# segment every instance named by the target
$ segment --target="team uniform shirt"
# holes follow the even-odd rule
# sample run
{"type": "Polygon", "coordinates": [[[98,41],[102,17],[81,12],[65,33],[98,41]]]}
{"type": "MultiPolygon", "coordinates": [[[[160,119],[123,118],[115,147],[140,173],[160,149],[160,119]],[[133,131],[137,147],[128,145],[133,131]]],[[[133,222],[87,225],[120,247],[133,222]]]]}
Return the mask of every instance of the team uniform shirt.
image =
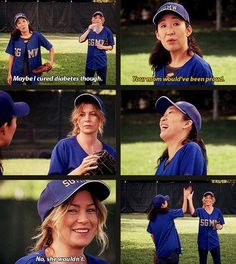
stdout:
{"type": "Polygon", "coordinates": [[[215,230],[214,226],[216,222],[219,222],[222,226],[225,222],[224,221],[223,215],[220,209],[216,208],[214,208],[212,213],[210,214],[203,208],[197,208],[194,213],[193,216],[195,217],[199,216],[199,220],[198,241],[198,247],[202,249],[208,250],[212,250],[213,249],[220,246],[219,244],[219,240],[217,230],[215,230]]]}
{"type": "Polygon", "coordinates": [[[156,80],[153,85],[214,85],[214,83],[211,79],[207,81],[207,78],[213,78],[213,75],[212,70],[209,64],[199,56],[197,54],[193,54],[195,55],[181,67],[178,70],[175,76],[171,77],[174,80],[172,81],[163,80],[166,78],[165,68],[165,64],[162,67],[155,70],[155,77],[157,78],[161,78],[161,80],[160,81],[156,80]],[[198,79],[200,78],[204,78],[202,79],[198,79]],[[185,79],[188,78],[188,80],[185,79]]]}
{"type": "Polygon", "coordinates": [[[147,228],[147,232],[151,233],[153,235],[155,246],[156,251],[156,255],[160,258],[162,258],[170,256],[173,251],[175,251],[179,254],[181,254],[181,246],[179,237],[175,226],[174,219],[178,217],[182,217],[184,216],[183,211],[182,209],[172,209],[165,213],[157,213],[157,214],[153,220],[150,220],[147,228]]]}
{"type": "MultiPolygon", "coordinates": [[[[88,155],[83,149],[78,142],[76,138],[76,136],[71,136],[71,137],[63,139],[58,142],[54,148],[52,152],[50,166],[48,174],[51,175],[66,175],[76,168],[82,163],[84,158],[88,156],[88,155]]],[[[115,160],[116,157],[116,151],[110,146],[108,144],[102,143],[103,145],[103,149],[107,151],[115,160]]]]}
{"type": "Polygon", "coordinates": [[[38,82],[36,79],[42,74],[33,74],[32,71],[34,69],[41,65],[42,65],[41,52],[41,46],[42,46],[48,50],[52,49],[52,45],[41,33],[33,31],[31,36],[27,43],[26,45],[21,37],[17,39],[11,38],[6,49],[6,53],[10,54],[10,55],[14,56],[14,60],[12,68],[12,72],[13,84],[14,82],[14,77],[22,77],[24,74],[24,60],[26,51],[27,50],[28,54],[28,61],[29,77],[36,77],[32,79],[32,84],[37,84],[38,82]],[[27,49],[26,49],[25,44],[26,46],[27,44],[27,49]]]}
{"type": "MultiPolygon", "coordinates": [[[[88,40],[88,47],[87,54],[86,67],[95,71],[105,67],[107,66],[107,55],[105,50],[98,49],[96,46],[98,43],[105,46],[113,46],[114,44],[114,40],[113,35],[110,29],[104,26],[101,32],[97,34],[96,32],[92,31],[90,31],[86,39],[88,40]]],[[[88,29],[84,30],[87,31],[88,29]]]]}
{"type": "MultiPolygon", "coordinates": [[[[51,258],[47,258],[45,254],[45,249],[43,249],[26,256],[25,256],[18,260],[15,264],[38,264],[42,263],[46,264],[50,264],[50,259],[51,258]]],[[[96,257],[86,254],[84,254],[86,257],[88,264],[110,264],[110,263],[106,261],[96,257]]],[[[66,263],[66,260],[65,262],[62,263],[66,263]]],[[[53,261],[51,262],[52,264],[53,262],[53,261]]],[[[75,263],[77,263],[76,261],[75,263]]]]}
{"type": "Polygon", "coordinates": [[[183,147],[178,150],[174,156],[166,166],[167,158],[162,158],[158,167],[155,174],[156,176],[163,175],[169,176],[180,175],[189,175],[204,176],[207,174],[206,163],[203,153],[200,147],[197,143],[193,142],[188,142],[190,143],[186,143],[183,147]]]}

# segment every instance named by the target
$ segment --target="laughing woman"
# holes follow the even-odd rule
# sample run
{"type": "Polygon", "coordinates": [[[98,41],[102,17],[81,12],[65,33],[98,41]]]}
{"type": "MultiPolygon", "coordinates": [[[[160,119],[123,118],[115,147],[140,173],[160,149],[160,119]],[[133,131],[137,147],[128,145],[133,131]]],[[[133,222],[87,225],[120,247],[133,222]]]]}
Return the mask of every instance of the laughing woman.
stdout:
{"type": "Polygon", "coordinates": [[[57,264],[62,263],[73,264],[71,263],[92,264],[108,264],[108,262],[100,258],[88,254],[84,252],[85,248],[90,244],[95,237],[101,246],[101,254],[107,246],[108,240],[106,233],[104,231],[107,215],[107,210],[102,201],[109,197],[110,191],[106,184],[101,181],[96,181],[74,180],[66,181],[54,180],[49,183],[41,194],[38,203],[38,213],[41,219],[42,223],[40,228],[40,232],[36,238],[37,240],[32,253],[18,260],[15,264],[34,264],[43,263],[48,264],[53,263],[57,264]]]}
{"type": "Polygon", "coordinates": [[[198,136],[201,128],[201,116],[196,107],[188,102],[180,101],[176,103],[172,102],[169,98],[162,96],[156,101],[155,108],[162,116],[160,120],[160,138],[167,144],[167,148],[158,160],[158,167],[155,175],[191,175],[202,176],[207,174],[207,162],[206,149],[203,140],[198,136]]]}

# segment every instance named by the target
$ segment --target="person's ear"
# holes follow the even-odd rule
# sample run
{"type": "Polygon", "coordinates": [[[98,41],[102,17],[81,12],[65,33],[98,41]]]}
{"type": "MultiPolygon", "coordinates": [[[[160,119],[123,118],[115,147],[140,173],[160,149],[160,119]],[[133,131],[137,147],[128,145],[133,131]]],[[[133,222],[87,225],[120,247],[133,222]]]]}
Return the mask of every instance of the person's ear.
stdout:
{"type": "Polygon", "coordinates": [[[158,31],[156,29],[155,33],[157,40],[160,40],[160,37],[158,31]]]}
{"type": "Polygon", "coordinates": [[[191,25],[188,25],[186,29],[186,36],[189,37],[192,33],[192,29],[191,25]]]}
{"type": "Polygon", "coordinates": [[[1,135],[5,135],[6,133],[6,128],[8,124],[6,123],[4,123],[0,128],[0,133],[1,135]]]}
{"type": "Polygon", "coordinates": [[[183,128],[186,129],[191,129],[192,125],[193,125],[193,121],[192,120],[189,120],[185,121],[185,124],[183,128]]]}

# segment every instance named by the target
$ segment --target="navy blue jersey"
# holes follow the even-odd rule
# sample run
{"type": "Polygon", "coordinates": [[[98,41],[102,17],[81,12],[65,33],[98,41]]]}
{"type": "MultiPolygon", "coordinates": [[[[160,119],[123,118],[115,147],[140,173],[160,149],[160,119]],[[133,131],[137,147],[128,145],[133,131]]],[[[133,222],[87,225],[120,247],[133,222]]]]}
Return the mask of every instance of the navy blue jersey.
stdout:
{"type": "Polygon", "coordinates": [[[106,51],[97,48],[96,45],[99,44],[106,46],[113,46],[114,44],[114,40],[113,35],[110,29],[104,26],[101,32],[97,34],[96,32],[92,31],[90,31],[86,39],[88,40],[88,49],[87,54],[86,67],[95,71],[104,67],[107,66],[107,58],[106,51]]]}
{"type": "MultiPolygon", "coordinates": [[[[47,258],[45,254],[45,249],[32,253],[29,255],[23,257],[17,261],[16,262],[15,264],[38,264],[42,263],[46,264],[50,264],[50,258],[47,258]]],[[[88,264],[109,264],[109,262],[93,256],[85,254],[88,264]]],[[[52,259],[51,263],[55,262],[56,260],[55,258],[54,262],[52,259]]],[[[66,261],[62,261],[60,262],[66,263],[66,261]]],[[[78,262],[74,260],[75,264],[76,263],[78,262]]],[[[73,258],[73,256],[71,257],[73,258]]],[[[71,260],[73,261],[73,259],[71,260]]],[[[53,257],[52,258],[53,260],[53,257]]]]}
{"type": "Polygon", "coordinates": [[[166,77],[165,70],[165,65],[164,65],[160,68],[155,70],[155,77],[160,78],[161,78],[161,80],[159,81],[155,81],[154,84],[157,85],[213,85],[214,83],[212,80],[206,81],[207,79],[205,78],[213,78],[213,75],[212,70],[209,64],[199,56],[196,53],[194,56],[181,67],[177,70],[176,76],[172,77],[174,80],[176,77],[176,81],[169,81],[162,79],[164,78],[166,77]],[[203,78],[202,80],[198,78],[203,78]]]}
{"type": "Polygon", "coordinates": [[[203,208],[197,208],[194,213],[193,216],[197,217],[198,215],[199,219],[198,242],[198,247],[202,249],[209,250],[211,250],[219,246],[219,240],[217,231],[214,227],[215,223],[218,222],[222,225],[225,223],[224,220],[223,215],[220,209],[216,208],[214,208],[212,213],[210,214],[203,208]]]}
{"type": "Polygon", "coordinates": [[[193,142],[188,142],[190,143],[186,143],[183,147],[179,149],[171,160],[166,166],[166,162],[167,158],[161,159],[160,163],[157,169],[155,174],[156,176],[161,175],[166,175],[170,176],[179,175],[189,175],[204,176],[207,174],[206,163],[203,153],[200,147],[197,143],[193,142]]]}
{"type": "Polygon", "coordinates": [[[147,232],[151,233],[153,235],[156,251],[156,255],[161,258],[163,257],[167,257],[174,251],[175,251],[180,254],[181,254],[181,246],[179,237],[175,226],[174,219],[178,217],[182,217],[184,216],[183,211],[182,209],[172,209],[165,213],[157,213],[157,214],[153,220],[150,220],[147,228],[147,232]]]}
{"type": "MultiPolygon", "coordinates": [[[[36,75],[32,73],[32,70],[36,68],[41,65],[42,65],[41,50],[41,46],[42,46],[48,50],[52,49],[52,45],[41,33],[33,31],[31,36],[27,44],[28,59],[29,73],[29,77],[40,76],[39,74],[36,75]]],[[[12,68],[12,73],[13,83],[14,81],[14,76],[17,77],[21,77],[23,76],[24,64],[25,52],[26,52],[24,40],[20,37],[17,39],[15,39],[11,37],[5,52],[13,56],[14,56],[14,60],[12,68]]],[[[33,78],[33,80],[32,84],[38,83],[37,82],[37,80],[33,78]]]]}
{"type": "MultiPolygon", "coordinates": [[[[76,138],[76,136],[71,136],[71,137],[63,139],[58,142],[54,148],[52,152],[50,166],[48,174],[51,175],[66,175],[76,168],[82,163],[84,158],[88,156],[88,155],[83,149],[78,142],[76,138]]],[[[108,151],[107,152],[111,155],[112,155],[115,160],[116,157],[116,151],[110,146],[104,143],[103,144],[103,149],[108,151]]]]}

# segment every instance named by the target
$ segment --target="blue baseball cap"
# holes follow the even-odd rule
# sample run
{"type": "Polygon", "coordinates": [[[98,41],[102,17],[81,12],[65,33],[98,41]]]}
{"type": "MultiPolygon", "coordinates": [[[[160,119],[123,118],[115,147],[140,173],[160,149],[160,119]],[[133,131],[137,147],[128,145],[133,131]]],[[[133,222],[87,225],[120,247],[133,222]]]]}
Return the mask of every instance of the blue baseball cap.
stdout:
{"type": "Polygon", "coordinates": [[[85,94],[82,94],[75,98],[74,102],[74,106],[78,107],[81,103],[91,103],[97,105],[102,112],[105,113],[105,111],[104,104],[102,100],[96,96],[92,94],[87,93],[83,93],[85,94]]]}
{"type": "Polygon", "coordinates": [[[156,208],[162,207],[161,206],[165,201],[169,201],[170,199],[171,198],[167,195],[158,194],[159,195],[155,195],[157,196],[153,197],[152,201],[152,205],[156,208]]]}
{"type": "Polygon", "coordinates": [[[26,18],[24,19],[28,20],[27,16],[23,13],[21,12],[19,13],[17,13],[14,18],[14,25],[15,25],[18,19],[21,18],[26,18]]]}
{"type": "Polygon", "coordinates": [[[27,115],[30,111],[29,105],[27,103],[23,102],[14,102],[12,98],[7,92],[0,90],[0,125],[10,121],[13,116],[18,117],[22,117],[27,115]]]}
{"type": "Polygon", "coordinates": [[[175,103],[165,96],[161,96],[156,102],[155,105],[155,109],[162,115],[164,115],[165,111],[171,106],[173,106],[180,110],[183,114],[187,115],[193,122],[195,128],[198,134],[201,128],[201,123],[202,121],[201,116],[199,112],[195,106],[185,101],[180,101],[176,103],[175,103]]]}
{"type": "Polygon", "coordinates": [[[97,180],[54,180],[49,182],[46,187],[42,192],[38,201],[37,205],[38,213],[42,221],[50,214],[51,210],[60,205],[70,198],[74,194],[81,189],[90,191],[95,197],[101,201],[105,200],[110,194],[110,190],[108,186],[104,182],[97,180]]]}
{"type": "Polygon", "coordinates": [[[182,19],[190,24],[190,20],[189,15],[185,8],[180,4],[172,2],[167,2],[158,9],[157,12],[153,18],[153,22],[156,26],[160,20],[164,13],[174,13],[180,16],[182,19]]]}

